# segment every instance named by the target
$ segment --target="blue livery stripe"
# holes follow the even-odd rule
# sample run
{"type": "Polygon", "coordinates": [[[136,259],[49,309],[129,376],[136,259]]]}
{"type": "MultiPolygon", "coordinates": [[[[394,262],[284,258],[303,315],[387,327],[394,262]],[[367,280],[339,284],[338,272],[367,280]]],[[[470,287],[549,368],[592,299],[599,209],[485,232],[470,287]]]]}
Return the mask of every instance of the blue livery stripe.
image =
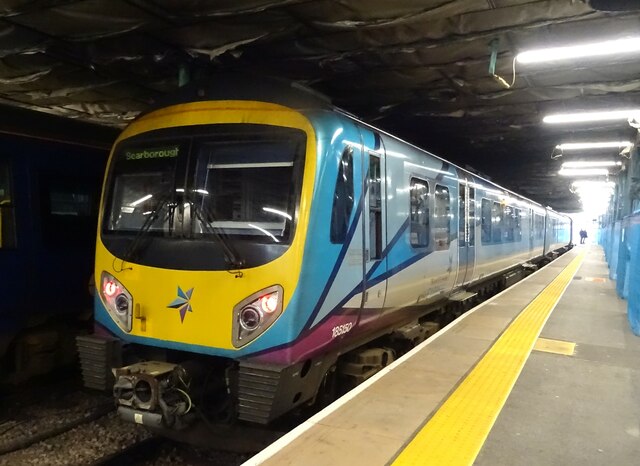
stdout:
{"type": "Polygon", "coordinates": [[[340,269],[357,228],[364,204],[364,194],[359,201],[355,212],[354,219],[349,228],[345,240],[328,279],[322,292],[315,306],[302,330],[310,327],[315,317],[316,317],[325,301],[331,287],[340,269]]]}

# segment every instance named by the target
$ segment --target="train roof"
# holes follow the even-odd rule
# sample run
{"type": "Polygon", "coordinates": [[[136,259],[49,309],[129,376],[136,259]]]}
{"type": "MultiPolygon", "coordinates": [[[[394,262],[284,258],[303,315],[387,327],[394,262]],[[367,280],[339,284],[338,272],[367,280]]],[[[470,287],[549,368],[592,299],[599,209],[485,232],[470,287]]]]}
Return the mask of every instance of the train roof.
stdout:
{"type": "Polygon", "coordinates": [[[266,76],[258,78],[242,74],[225,73],[210,79],[188,83],[177,91],[158,100],[145,112],[137,118],[164,107],[186,103],[213,100],[252,100],[277,104],[297,110],[324,109],[329,110],[336,110],[328,97],[321,94],[297,83],[276,77],[266,76]]]}

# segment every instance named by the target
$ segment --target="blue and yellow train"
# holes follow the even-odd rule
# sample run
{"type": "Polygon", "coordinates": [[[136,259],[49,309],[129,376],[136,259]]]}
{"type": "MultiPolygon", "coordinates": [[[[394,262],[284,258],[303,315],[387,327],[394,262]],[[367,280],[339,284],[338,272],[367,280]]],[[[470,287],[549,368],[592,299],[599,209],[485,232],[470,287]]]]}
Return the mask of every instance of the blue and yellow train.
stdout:
{"type": "Polygon", "coordinates": [[[286,84],[270,83],[244,87],[236,83],[190,87],[171,103],[142,115],[123,132],[113,148],[104,184],[96,254],[95,343],[116,341],[122,363],[113,368],[115,393],[122,418],[163,429],[181,429],[200,417],[265,424],[320,397],[336,376],[361,381],[432,332],[443,313],[459,312],[460,303],[504,282],[521,264],[538,260],[570,247],[571,225],[570,219],[355,119],[314,94],[286,84]]]}

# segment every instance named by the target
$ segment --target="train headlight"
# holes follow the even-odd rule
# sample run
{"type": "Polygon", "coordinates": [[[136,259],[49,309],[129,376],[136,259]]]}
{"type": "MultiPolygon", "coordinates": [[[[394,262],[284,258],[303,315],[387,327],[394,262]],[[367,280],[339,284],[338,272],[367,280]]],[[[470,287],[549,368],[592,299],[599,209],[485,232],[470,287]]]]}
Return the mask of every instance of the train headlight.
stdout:
{"type": "Polygon", "coordinates": [[[256,330],[259,326],[262,320],[262,315],[258,310],[251,306],[247,306],[240,311],[239,320],[240,326],[245,330],[249,332],[256,330]]]}
{"type": "Polygon", "coordinates": [[[132,328],[132,318],[133,300],[131,295],[128,291],[117,279],[107,272],[103,272],[101,278],[101,283],[100,292],[102,299],[109,314],[123,331],[130,332],[132,328]]]}
{"type": "Polygon", "coordinates": [[[128,297],[125,295],[121,293],[116,297],[115,302],[115,309],[117,313],[121,315],[125,315],[129,311],[130,307],[130,303],[128,297]]]}
{"type": "Polygon", "coordinates": [[[232,327],[234,347],[238,348],[243,346],[256,338],[272,325],[282,312],[283,306],[283,288],[279,285],[274,285],[253,294],[234,306],[233,313],[233,323],[232,327]]]}

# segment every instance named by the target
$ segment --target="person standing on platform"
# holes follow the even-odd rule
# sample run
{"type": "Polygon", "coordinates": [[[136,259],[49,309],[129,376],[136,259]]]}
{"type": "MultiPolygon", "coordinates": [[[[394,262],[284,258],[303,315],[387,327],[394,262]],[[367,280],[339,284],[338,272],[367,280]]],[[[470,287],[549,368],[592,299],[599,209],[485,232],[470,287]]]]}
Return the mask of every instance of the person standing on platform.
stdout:
{"type": "Polygon", "coordinates": [[[584,244],[586,239],[588,236],[586,230],[582,229],[581,229],[579,233],[580,237],[580,244],[584,244]]]}

